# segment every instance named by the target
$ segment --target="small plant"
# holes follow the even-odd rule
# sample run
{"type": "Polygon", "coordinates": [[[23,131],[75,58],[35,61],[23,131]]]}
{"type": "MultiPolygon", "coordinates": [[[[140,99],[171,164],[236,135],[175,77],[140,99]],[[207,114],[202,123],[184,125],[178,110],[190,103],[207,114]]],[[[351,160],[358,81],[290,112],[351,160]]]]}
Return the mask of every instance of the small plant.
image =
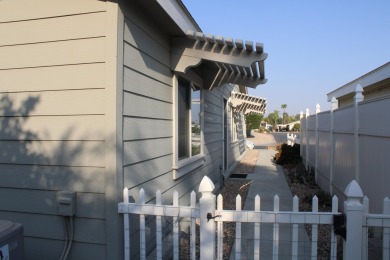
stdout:
{"type": "Polygon", "coordinates": [[[318,189],[316,193],[317,198],[318,198],[319,205],[323,205],[321,206],[325,207],[329,206],[328,207],[332,206],[332,195],[328,192],[321,190],[323,189],[318,189]]]}
{"type": "Polygon", "coordinates": [[[282,145],[277,147],[277,150],[279,152],[275,155],[274,160],[275,160],[277,164],[282,165],[293,164],[297,164],[301,162],[302,160],[300,156],[300,145],[298,144],[294,144],[294,146],[290,146],[286,144],[282,144],[282,145]]]}

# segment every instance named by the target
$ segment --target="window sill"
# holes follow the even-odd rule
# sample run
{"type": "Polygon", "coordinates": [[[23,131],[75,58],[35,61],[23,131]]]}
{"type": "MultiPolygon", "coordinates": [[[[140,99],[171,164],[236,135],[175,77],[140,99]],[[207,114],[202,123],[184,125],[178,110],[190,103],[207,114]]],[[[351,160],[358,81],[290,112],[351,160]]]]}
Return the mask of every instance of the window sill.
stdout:
{"type": "Polygon", "coordinates": [[[183,176],[193,170],[203,165],[204,163],[204,156],[203,154],[199,154],[190,158],[184,159],[178,162],[176,166],[173,167],[173,179],[175,180],[183,176]]]}
{"type": "Polygon", "coordinates": [[[240,140],[235,140],[231,142],[231,147],[233,147],[239,144],[240,142],[240,140]]]}

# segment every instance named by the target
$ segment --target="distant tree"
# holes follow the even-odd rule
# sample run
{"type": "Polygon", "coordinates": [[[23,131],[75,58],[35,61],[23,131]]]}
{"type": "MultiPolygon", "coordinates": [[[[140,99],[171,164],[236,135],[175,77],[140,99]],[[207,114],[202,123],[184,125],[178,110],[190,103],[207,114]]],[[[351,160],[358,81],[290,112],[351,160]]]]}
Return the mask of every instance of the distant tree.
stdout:
{"type": "Polygon", "coordinates": [[[296,123],[296,125],[295,123],[292,130],[295,131],[299,131],[300,129],[300,123],[296,123]]]}
{"type": "Polygon", "coordinates": [[[279,112],[278,110],[274,110],[274,112],[270,113],[268,116],[269,121],[273,126],[274,129],[278,128],[277,127],[277,125],[279,121],[279,112]]]}
{"type": "Polygon", "coordinates": [[[248,132],[249,131],[253,129],[258,129],[260,126],[261,121],[263,120],[263,116],[258,114],[254,114],[253,113],[245,115],[246,128],[248,132]]]}
{"type": "Polygon", "coordinates": [[[283,117],[283,125],[285,122],[284,118],[285,119],[284,117],[286,107],[287,109],[287,104],[283,104],[282,103],[281,108],[283,111],[283,115],[282,113],[283,117]]]}
{"type": "Polygon", "coordinates": [[[289,117],[288,113],[284,112],[283,111],[282,120],[283,125],[284,124],[288,124],[289,122],[289,117]]]}

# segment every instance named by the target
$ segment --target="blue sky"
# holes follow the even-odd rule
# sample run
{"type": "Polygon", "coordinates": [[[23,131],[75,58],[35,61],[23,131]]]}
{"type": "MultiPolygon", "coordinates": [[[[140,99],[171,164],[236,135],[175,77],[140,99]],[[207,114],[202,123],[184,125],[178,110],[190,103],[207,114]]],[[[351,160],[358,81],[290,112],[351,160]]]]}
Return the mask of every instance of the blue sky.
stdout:
{"type": "Polygon", "coordinates": [[[264,43],[264,51],[269,54],[265,62],[265,71],[268,82],[263,85],[259,85],[255,90],[250,89],[249,94],[266,98],[268,106],[267,113],[277,110],[281,111],[281,104],[287,104],[286,112],[292,115],[309,108],[313,113],[318,102],[322,111],[329,110],[330,106],[326,98],[327,93],[390,61],[390,0],[298,0],[294,1],[288,0],[182,0],[204,33],[217,35],[264,43]]]}

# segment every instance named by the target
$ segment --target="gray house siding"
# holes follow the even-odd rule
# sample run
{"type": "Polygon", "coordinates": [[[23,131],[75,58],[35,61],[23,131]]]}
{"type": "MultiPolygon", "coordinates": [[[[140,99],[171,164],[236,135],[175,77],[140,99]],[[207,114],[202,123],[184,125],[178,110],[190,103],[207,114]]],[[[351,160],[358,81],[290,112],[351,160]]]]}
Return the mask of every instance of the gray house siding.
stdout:
{"type": "MultiPolygon", "coordinates": [[[[0,35],[6,35],[0,39],[0,218],[22,223],[24,227],[26,259],[58,259],[63,248],[65,235],[64,218],[57,213],[57,191],[73,191],[76,197],[76,211],[74,219],[74,240],[69,259],[120,259],[123,253],[122,217],[117,212],[117,204],[121,199],[122,189],[127,186],[133,199],[137,199],[140,188],[145,188],[146,201],[153,201],[155,190],[160,189],[166,202],[171,201],[174,189],[178,191],[182,204],[189,204],[189,193],[197,188],[203,176],[208,175],[216,183],[220,177],[220,167],[223,163],[223,97],[228,98],[233,87],[228,85],[203,92],[204,108],[204,164],[174,181],[173,174],[174,112],[176,108],[173,96],[173,73],[170,67],[170,41],[172,36],[158,24],[153,23],[147,10],[130,1],[122,1],[119,8],[112,1],[78,0],[37,0],[33,1],[17,0],[1,0],[0,5],[0,35]]],[[[242,153],[237,143],[232,144],[229,124],[228,141],[228,166],[232,165],[242,153]]]]}
{"type": "MultiPolygon", "coordinates": [[[[128,187],[134,199],[138,199],[138,193],[141,188],[145,189],[146,201],[154,200],[157,188],[163,193],[163,197],[170,202],[174,190],[178,191],[180,197],[187,201],[191,191],[197,187],[204,175],[209,175],[216,183],[219,179],[219,168],[222,162],[223,96],[229,97],[232,86],[220,87],[211,92],[206,90],[202,91],[204,102],[204,148],[205,162],[202,167],[176,180],[173,179],[172,171],[173,161],[173,112],[175,108],[173,97],[173,73],[170,68],[170,36],[160,28],[153,25],[147,15],[143,15],[145,11],[132,7],[123,7],[125,19],[124,26],[124,59],[123,118],[123,157],[124,185],[128,187]]],[[[232,152],[229,156],[230,163],[236,159],[236,153],[232,152]]],[[[231,145],[230,138],[227,144],[231,145]]],[[[230,137],[230,129],[228,135],[230,137]]]]}
{"type": "MultiPolygon", "coordinates": [[[[126,2],[122,9],[124,13],[123,35],[123,72],[124,76],[123,97],[123,173],[124,185],[130,189],[129,194],[133,200],[139,200],[139,191],[142,187],[145,191],[145,202],[154,201],[157,189],[161,191],[165,202],[171,202],[173,193],[176,189],[182,204],[188,204],[191,190],[196,190],[204,175],[208,175],[214,182],[218,182],[220,178],[220,167],[223,163],[223,97],[228,98],[233,87],[229,85],[217,88],[211,92],[206,90],[202,92],[204,103],[204,162],[202,166],[191,172],[175,180],[173,176],[173,147],[174,129],[173,114],[175,110],[175,102],[173,98],[173,73],[170,67],[170,35],[164,32],[163,28],[156,26],[145,12],[136,6],[126,2]]],[[[239,158],[243,151],[239,152],[237,145],[232,146],[230,139],[231,134],[229,129],[228,136],[229,153],[228,157],[230,166],[239,158]]],[[[133,218],[132,225],[132,254],[136,255],[139,236],[137,232],[139,228],[137,220],[133,218]]],[[[150,236],[147,245],[153,250],[153,240],[150,236]]],[[[154,227],[150,222],[151,235],[154,227]]],[[[230,125],[230,114],[228,114],[228,122],[230,125]]]]}
{"type": "Polygon", "coordinates": [[[149,21],[143,11],[127,4],[123,9],[125,18],[123,33],[124,33],[124,76],[123,99],[123,163],[124,185],[131,189],[131,194],[136,198],[141,187],[146,190],[147,200],[152,199],[157,186],[164,193],[172,184],[172,102],[172,73],[169,66],[170,59],[169,40],[168,35],[164,34],[149,21]]]}
{"type": "Polygon", "coordinates": [[[76,195],[76,214],[74,220],[75,233],[70,259],[105,259],[105,210],[103,206],[105,202],[105,158],[104,119],[105,63],[106,3],[98,1],[12,1],[6,0],[0,2],[0,69],[0,145],[1,149],[0,164],[0,218],[23,224],[26,259],[59,259],[64,243],[65,234],[63,217],[58,216],[56,197],[58,191],[63,190],[73,191],[76,195]]]}

